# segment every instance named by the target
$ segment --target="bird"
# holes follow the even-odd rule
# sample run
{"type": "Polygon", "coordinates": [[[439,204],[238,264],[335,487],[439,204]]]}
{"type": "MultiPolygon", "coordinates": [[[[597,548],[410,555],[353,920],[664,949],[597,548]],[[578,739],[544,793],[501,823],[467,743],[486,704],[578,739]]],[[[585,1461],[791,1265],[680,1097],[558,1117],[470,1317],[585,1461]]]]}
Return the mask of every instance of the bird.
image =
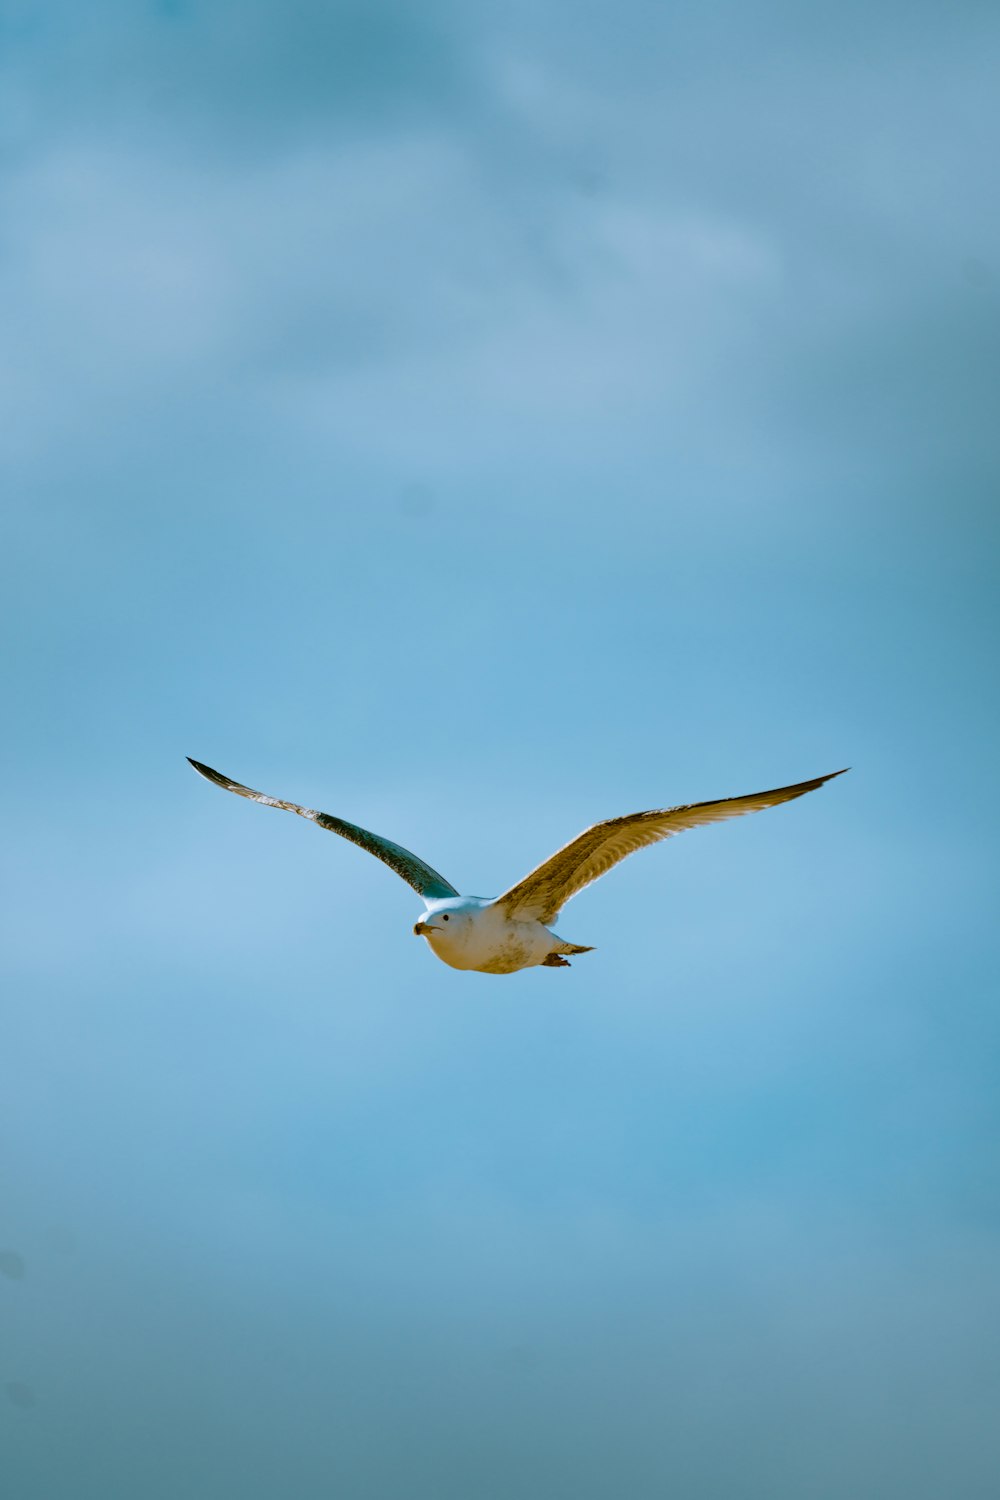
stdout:
{"type": "Polygon", "coordinates": [[[266,806],[290,811],[357,844],[394,870],[423,900],[425,911],[411,931],[425,940],[436,957],[454,969],[505,976],[531,967],[570,967],[567,956],[595,951],[592,946],[568,942],[551,929],[566,902],[633,852],[688,829],[772,807],[814,791],[849,768],[795,784],[752,794],[628,814],[593,824],[495,899],[463,895],[420,857],[385,838],[338,817],[256,791],[187,756],[194,770],[218,787],[266,806]]]}

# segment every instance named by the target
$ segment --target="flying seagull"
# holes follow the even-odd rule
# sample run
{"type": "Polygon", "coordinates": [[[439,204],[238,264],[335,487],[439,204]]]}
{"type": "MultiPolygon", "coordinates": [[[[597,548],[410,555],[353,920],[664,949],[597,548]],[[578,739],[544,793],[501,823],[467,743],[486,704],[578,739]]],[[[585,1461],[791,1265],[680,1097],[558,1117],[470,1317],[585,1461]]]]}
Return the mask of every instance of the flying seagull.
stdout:
{"type": "Polygon", "coordinates": [[[811,792],[842,772],[755,794],[624,815],[591,826],[497,898],[463,896],[424,861],[395,843],[337,817],[257,792],[188,757],[195,770],[219,787],[267,806],[293,812],[355,843],[388,865],[422,897],[426,913],[413,927],[414,934],[425,938],[437,958],[454,968],[493,974],[509,974],[531,966],[569,967],[566,956],[591,951],[591,947],[568,942],[550,930],[565,902],[634,851],[691,828],[772,807],[811,792]]]}

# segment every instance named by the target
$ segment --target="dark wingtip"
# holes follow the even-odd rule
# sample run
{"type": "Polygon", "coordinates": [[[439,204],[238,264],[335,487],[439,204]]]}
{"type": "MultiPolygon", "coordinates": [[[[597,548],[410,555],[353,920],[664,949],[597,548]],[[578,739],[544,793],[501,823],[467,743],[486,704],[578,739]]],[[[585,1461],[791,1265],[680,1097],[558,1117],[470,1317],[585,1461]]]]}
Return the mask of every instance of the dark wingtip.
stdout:
{"type": "Polygon", "coordinates": [[[186,757],[190,765],[201,775],[207,779],[218,785],[226,787],[227,781],[221,774],[204,764],[199,762],[191,757],[186,757]]]}
{"type": "Polygon", "coordinates": [[[800,793],[819,789],[831,780],[846,773],[851,767],[846,767],[837,771],[815,778],[808,782],[802,784],[800,793]]]}

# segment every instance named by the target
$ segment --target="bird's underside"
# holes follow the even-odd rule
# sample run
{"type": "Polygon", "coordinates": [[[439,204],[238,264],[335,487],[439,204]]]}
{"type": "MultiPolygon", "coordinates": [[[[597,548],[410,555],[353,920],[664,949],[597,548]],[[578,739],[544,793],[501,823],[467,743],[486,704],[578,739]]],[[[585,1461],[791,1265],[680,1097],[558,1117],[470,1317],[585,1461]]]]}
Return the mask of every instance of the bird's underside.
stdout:
{"type": "Polygon", "coordinates": [[[389,866],[423,898],[425,914],[412,930],[425,938],[437,957],[451,967],[484,973],[509,973],[533,966],[568,967],[567,955],[592,951],[588,946],[568,943],[550,930],[565,902],[636,850],[692,828],[775,806],[819,788],[842,771],[765,792],[626,815],[592,825],[496,899],[463,896],[435,870],[405,848],[343,819],[255,791],[192,759],[194,769],[219,787],[262,804],[292,812],[357,844],[389,866]]]}

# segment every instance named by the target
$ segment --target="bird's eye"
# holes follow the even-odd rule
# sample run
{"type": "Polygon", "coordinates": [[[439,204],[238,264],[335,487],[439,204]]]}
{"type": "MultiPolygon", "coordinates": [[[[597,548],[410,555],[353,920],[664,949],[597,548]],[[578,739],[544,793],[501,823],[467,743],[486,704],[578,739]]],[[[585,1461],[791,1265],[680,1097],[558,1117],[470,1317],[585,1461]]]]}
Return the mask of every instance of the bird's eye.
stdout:
{"type": "Polygon", "coordinates": [[[446,922],[449,920],[449,916],[447,914],[443,914],[442,919],[442,920],[446,922]]]}

